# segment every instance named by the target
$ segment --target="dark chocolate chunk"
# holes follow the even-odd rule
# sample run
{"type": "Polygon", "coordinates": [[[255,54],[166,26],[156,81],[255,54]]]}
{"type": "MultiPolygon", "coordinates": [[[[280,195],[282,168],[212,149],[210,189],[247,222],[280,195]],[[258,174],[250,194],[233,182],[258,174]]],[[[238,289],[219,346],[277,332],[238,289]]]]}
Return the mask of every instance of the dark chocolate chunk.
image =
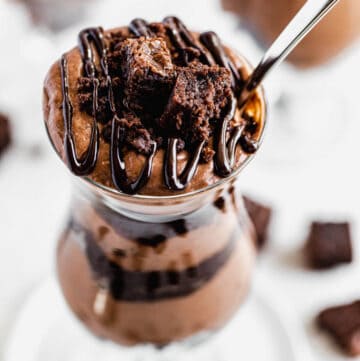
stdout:
{"type": "Polygon", "coordinates": [[[224,212],[225,211],[225,207],[226,203],[224,197],[221,196],[217,198],[214,202],[214,206],[220,210],[224,212]]]}
{"type": "Polygon", "coordinates": [[[140,244],[146,246],[153,247],[155,248],[166,241],[167,240],[166,236],[160,234],[149,237],[141,237],[135,240],[140,244]]]}
{"type": "Polygon", "coordinates": [[[271,208],[260,203],[246,196],[243,197],[244,201],[245,207],[253,224],[254,225],[257,237],[257,246],[259,249],[263,247],[267,241],[268,235],[268,231],[271,219],[272,212],[271,208]]]}
{"type": "Polygon", "coordinates": [[[196,142],[209,139],[211,132],[210,120],[220,120],[224,108],[228,105],[228,100],[232,93],[231,86],[231,77],[230,73],[227,69],[217,66],[209,66],[198,64],[189,67],[180,69],[170,98],[164,113],[160,119],[160,126],[168,131],[172,132],[173,136],[178,137],[179,136],[192,142],[196,142]]]}
{"type": "Polygon", "coordinates": [[[357,301],[351,304],[334,307],[326,309],[319,314],[318,319],[319,326],[330,333],[334,339],[349,355],[354,356],[360,355],[360,301],[357,301]]]}
{"type": "Polygon", "coordinates": [[[112,252],[114,256],[120,258],[124,258],[126,257],[126,253],[123,249],[115,248],[112,252]]]}
{"type": "Polygon", "coordinates": [[[128,39],[124,41],[119,49],[120,53],[122,74],[124,85],[124,105],[130,110],[135,112],[139,115],[146,116],[152,119],[157,116],[160,116],[165,106],[174,83],[174,66],[172,62],[171,55],[164,39],[158,38],[146,38],[142,37],[137,39],[128,39]]]}
{"type": "Polygon", "coordinates": [[[178,219],[180,220],[173,221],[168,223],[169,226],[174,230],[176,234],[181,235],[185,235],[188,231],[187,224],[186,226],[186,221],[183,219],[178,219]]]}
{"type": "Polygon", "coordinates": [[[351,242],[350,227],[349,223],[329,223],[313,222],[311,226],[310,233],[307,240],[306,251],[309,263],[314,268],[319,268],[317,269],[328,268],[343,263],[348,263],[352,261],[352,247],[351,242]]]}
{"type": "Polygon", "coordinates": [[[10,123],[9,118],[4,115],[0,113],[0,154],[8,147],[11,141],[11,134],[10,123]]]}

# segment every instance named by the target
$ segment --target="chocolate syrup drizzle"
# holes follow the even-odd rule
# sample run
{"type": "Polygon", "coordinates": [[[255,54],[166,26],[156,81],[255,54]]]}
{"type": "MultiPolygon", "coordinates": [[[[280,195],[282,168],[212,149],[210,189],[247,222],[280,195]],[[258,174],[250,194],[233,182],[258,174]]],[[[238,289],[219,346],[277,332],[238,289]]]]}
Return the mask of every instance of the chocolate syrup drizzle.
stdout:
{"type": "Polygon", "coordinates": [[[199,52],[200,56],[199,57],[200,61],[207,65],[211,65],[214,63],[213,61],[196,42],[191,33],[186,27],[184,23],[176,17],[172,16],[171,17],[167,17],[162,21],[167,27],[169,31],[171,39],[176,50],[179,51],[182,56],[184,62],[187,66],[189,63],[189,57],[191,50],[195,50],[199,52]]]}
{"type": "MultiPolygon", "coordinates": [[[[130,180],[126,171],[126,166],[122,152],[124,130],[120,123],[121,110],[116,109],[114,98],[112,82],[108,66],[107,46],[104,40],[103,28],[88,28],[79,33],[79,46],[84,65],[84,71],[87,77],[91,79],[93,86],[93,121],[89,145],[84,154],[78,159],[75,144],[72,128],[73,108],[70,100],[67,58],[63,55],[61,61],[61,70],[63,101],[63,112],[65,133],[64,142],[65,154],[69,167],[75,175],[84,176],[90,174],[96,166],[99,149],[99,132],[97,122],[98,107],[99,75],[104,76],[106,80],[107,96],[107,102],[112,113],[110,155],[110,164],[113,183],[120,191],[130,194],[137,193],[147,182],[151,176],[153,160],[157,150],[157,145],[155,141],[140,173],[135,180],[130,180]],[[94,47],[99,57],[101,70],[97,69],[94,57],[94,47]]],[[[243,81],[236,66],[226,54],[219,38],[214,32],[207,32],[200,35],[200,41],[208,51],[204,50],[196,41],[184,24],[177,17],[167,17],[162,21],[168,30],[172,44],[181,57],[183,62],[187,65],[191,62],[190,57],[196,52],[200,61],[208,65],[217,64],[228,69],[232,75],[232,82],[233,92],[237,95],[243,81]]],[[[238,143],[246,153],[254,153],[257,149],[257,142],[244,133],[245,126],[236,127],[228,138],[227,134],[229,123],[234,117],[237,103],[235,97],[231,97],[228,102],[228,109],[215,135],[217,139],[215,162],[215,169],[219,176],[226,177],[232,173],[235,161],[235,154],[238,143]]],[[[170,138],[165,156],[164,169],[164,177],[166,186],[173,190],[183,190],[189,183],[196,173],[205,141],[200,142],[180,175],[177,171],[177,138],[170,138]]],[[[129,30],[137,37],[154,37],[155,35],[146,21],[142,19],[134,19],[129,26],[129,30]]]]}
{"type": "MultiPolygon", "coordinates": [[[[69,84],[67,66],[67,60],[65,55],[63,55],[61,61],[62,90],[63,94],[63,102],[62,107],[63,111],[64,127],[65,131],[64,136],[64,148],[67,164],[73,173],[79,176],[87,175],[93,171],[96,165],[99,148],[99,133],[95,116],[94,116],[89,144],[88,148],[82,156],[78,158],[72,129],[73,109],[70,99],[69,92],[69,84]]],[[[97,83],[94,83],[94,108],[96,111],[97,105],[97,83]]]]}
{"type": "Polygon", "coordinates": [[[221,66],[227,68],[231,72],[232,76],[232,84],[234,92],[238,95],[239,90],[242,84],[243,83],[239,72],[236,66],[230,58],[226,54],[222,45],[221,41],[218,36],[215,32],[209,31],[211,32],[205,32],[200,35],[200,40],[209,51],[215,60],[216,63],[221,66]]]}
{"type": "Polygon", "coordinates": [[[196,172],[203,147],[204,147],[205,141],[200,142],[191,158],[189,160],[180,176],[178,176],[177,171],[177,144],[180,139],[174,138],[170,138],[168,141],[168,146],[165,158],[165,183],[168,188],[174,190],[183,190],[191,180],[196,172]]]}
{"type": "MultiPolygon", "coordinates": [[[[79,173],[79,169],[73,166],[77,160],[74,145],[72,129],[67,133],[71,135],[65,138],[65,149],[68,150],[68,143],[70,144],[72,152],[65,152],[71,169],[77,175],[86,175],[91,173],[96,164],[99,145],[99,137],[96,117],[98,109],[98,97],[99,81],[94,60],[93,43],[99,55],[102,74],[106,77],[107,99],[111,111],[113,115],[110,150],[110,163],[113,182],[117,188],[125,193],[134,194],[145,185],[151,174],[152,164],[157,147],[155,142],[153,142],[152,151],[146,160],[142,170],[139,175],[135,180],[131,181],[127,175],[125,162],[122,155],[121,128],[118,117],[113,94],[112,80],[109,73],[107,51],[107,47],[105,43],[102,28],[89,28],[80,32],[79,37],[79,46],[83,61],[86,75],[92,80],[93,86],[93,127],[89,150],[85,154],[84,163],[86,164],[80,168],[81,174],[79,173]],[[86,162],[89,157],[93,168],[90,169],[86,162]]],[[[69,100],[68,91],[67,63],[64,55],[61,64],[62,79],[64,96],[64,116],[66,128],[71,127],[72,119],[72,107],[69,100]]]]}
{"type": "Polygon", "coordinates": [[[133,20],[132,20],[129,26],[129,30],[137,37],[139,37],[143,36],[147,38],[152,37],[156,36],[155,35],[151,30],[148,23],[144,20],[142,19],[135,19],[133,20]]]}

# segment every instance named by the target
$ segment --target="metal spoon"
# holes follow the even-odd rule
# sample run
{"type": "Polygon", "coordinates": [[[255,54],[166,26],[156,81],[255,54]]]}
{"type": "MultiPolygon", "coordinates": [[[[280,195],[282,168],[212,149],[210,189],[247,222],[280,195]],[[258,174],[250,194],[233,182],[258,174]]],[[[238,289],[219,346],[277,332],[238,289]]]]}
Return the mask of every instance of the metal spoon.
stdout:
{"type": "Polygon", "coordinates": [[[241,108],[246,104],[254,90],[258,87],[267,74],[285,59],[299,43],[319,22],[337,3],[340,0],[308,0],[269,48],[258,65],[250,76],[244,86],[240,95],[239,103],[241,108]]]}

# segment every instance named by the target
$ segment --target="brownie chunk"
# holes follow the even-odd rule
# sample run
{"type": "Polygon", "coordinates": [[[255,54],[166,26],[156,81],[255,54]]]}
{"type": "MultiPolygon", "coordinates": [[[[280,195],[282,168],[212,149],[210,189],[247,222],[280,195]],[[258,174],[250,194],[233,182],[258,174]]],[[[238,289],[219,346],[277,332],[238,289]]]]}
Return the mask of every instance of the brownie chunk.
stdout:
{"type": "Polygon", "coordinates": [[[326,309],[319,314],[318,321],[319,326],[330,333],[334,339],[349,355],[354,356],[360,355],[360,301],[357,301],[351,304],[330,308],[326,309]]]}
{"type": "Polygon", "coordinates": [[[197,64],[186,68],[180,68],[175,85],[164,113],[160,120],[161,127],[181,136],[184,139],[188,139],[192,142],[206,140],[208,140],[211,134],[210,120],[220,119],[223,110],[226,106],[232,93],[231,86],[231,77],[230,73],[227,69],[216,66],[208,66],[201,64],[197,64]]]}
{"type": "Polygon", "coordinates": [[[130,110],[134,111],[137,115],[152,117],[160,116],[165,106],[172,89],[175,79],[174,66],[171,59],[171,55],[164,39],[158,38],[142,38],[135,39],[128,39],[121,43],[119,50],[120,54],[122,74],[124,85],[124,104],[130,110]]]}
{"type": "Polygon", "coordinates": [[[329,268],[341,263],[350,263],[352,260],[352,247],[351,242],[350,227],[349,223],[329,223],[313,222],[311,226],[310,233],[307,240],[306,251],[307,256],[310,266],[318,269],[329,268]]]}
{"type": "Polygon", "coordinates": [[[4,115],[0,113],[0,155],[2,154],[4,150],[8,147],[11,141],[11,134],[10,123],[9,118],[4,115]]]}
{"type": "Polygon", "coordinates": [[[271,219],[272,213],[272,209],[246,196],[243,197],[245,207],[248,212],[250,218],[254,225],[257,237],[257,246],[259,249],[264,246],[268,238],[268,231],[271,219]]]}

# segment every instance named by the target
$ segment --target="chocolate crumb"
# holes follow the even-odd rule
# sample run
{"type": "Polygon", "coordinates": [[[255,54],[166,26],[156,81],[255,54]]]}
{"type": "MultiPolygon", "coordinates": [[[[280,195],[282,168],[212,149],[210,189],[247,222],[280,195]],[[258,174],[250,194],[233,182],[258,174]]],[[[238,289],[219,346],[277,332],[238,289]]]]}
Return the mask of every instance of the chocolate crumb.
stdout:
{"type": "Polygon", "coordinates": [[[175,234],[181,235],[185,235],[188,231],[188,230],[186,226],[186,221],[183,219],[178,219],[180,220],[173,221],[169,223],[168,223],[171,228],[177,233],[175,234]]]}
{"type": "Polygon", "coordinates": [[[320,313],[317,319],[319,326],[330,333],[335,341],[351,356],[356,356],[360,355],[360,299],[354,303],[330,308],[326,309],[320,313]]]}
{"type": "Polygon", "coordinates": [[[116,248],[112,250],[112,252],[115,257],[124,258],[126,257],[126,252],[122,249],[116,248]]]}
{"type": "Polygon", "coordinates": [[[313,222],[311,226],[306,246],[306,253],[310,266],[316,269],[320,269],[329,268],[342,263],[350,263],[352,260],[352,251],[350,225],[349,223],[331,223],[313,222]]]}
{"type": "Polygon", "coordinates": [[[10,121],[8,117],[3,114],[0,113],[0,155],[7,149],[11,142],[11,136],[10,121]]]}
{"type": "Polygon", "coordinates": [[[268,238],[268,232],[272,214],[272,209],[252,199],[247,196],[243,197],[245,207],[248,212],[250,218],[254,225],[257,237],[256,242],[259,249],[264,246],[268,238]]]}
{"type": "Polygon", "coordinates": [[[225,210],[225,201],[224,197],[219,197],[215,200],[214,205],[214,206],[223,212],[225,212],[226,208],[225,210]]]}
{"type": "Polygon", "coordinates": [[[136,240],[139,244],[155,248],[159,246],[159,245],[163,243],[168,239],[163,235],[159,235],[161,234],[147,238],[143,237],[139,238],[136,240]]]}

